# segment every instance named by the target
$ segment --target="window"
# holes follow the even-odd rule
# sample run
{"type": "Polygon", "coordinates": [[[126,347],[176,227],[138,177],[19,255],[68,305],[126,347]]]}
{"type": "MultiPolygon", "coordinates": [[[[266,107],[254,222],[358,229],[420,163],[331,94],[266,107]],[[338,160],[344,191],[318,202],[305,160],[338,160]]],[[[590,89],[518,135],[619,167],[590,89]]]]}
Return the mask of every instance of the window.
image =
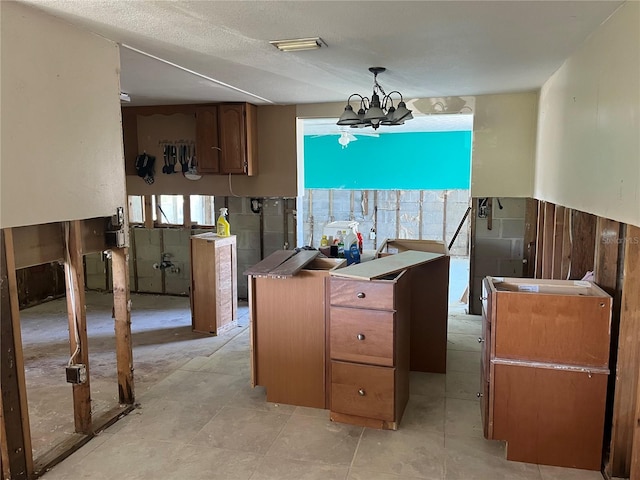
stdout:
{"type": "Polygon", "coordinates": [[[159,195],[156,197],[158,204],[157,223],[163,225],[183,225],[183,195],[159,195]]]}
{"type": "Polygon", "coordinates": [[[128,198],[129,220],[129,224],[140,224],[144,223],[144,197],[137,195],[129,195],[128,198]]]}
{"type": "Polygon", "coordinates": [[[214,203],[214,196],[200,195],[191,195],[190,200],[191,222],[194,224],[202,226],[212,226],[216,224],[215,208],[214,203]]]}

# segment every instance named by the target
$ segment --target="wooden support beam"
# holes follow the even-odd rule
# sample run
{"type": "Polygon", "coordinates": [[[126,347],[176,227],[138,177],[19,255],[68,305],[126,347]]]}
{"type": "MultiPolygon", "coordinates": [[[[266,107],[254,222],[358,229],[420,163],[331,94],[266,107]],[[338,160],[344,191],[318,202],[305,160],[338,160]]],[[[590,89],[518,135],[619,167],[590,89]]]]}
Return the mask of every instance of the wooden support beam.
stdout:
{"type": "Polygon", "coordinates": [[[8,470],[12,480],[28,479],[33,473],[33,462],[27,400],[19,316],[19,311],[12,229],[2,229],[0,234],[0,392],[2,403],[3,451],[3,470],[8,470]]]}
{"type": "Polygon", "coordinates": [[[144,223],[144,227],[151,230],[154,226],[153,214],[153,210],[152,195],[144,195],[144,207],[143,211],[144,223]]]}
{"type": "Polygon", "coordinates": [[[640,231],[640,227],[627,225],[626,234],[622,239],[624,246],[624,255],[623,278],[618,348],[613,416],[613,425],[608,470],[612,476],[625,478],[630,476],[633,451],[640,449],[640,445],[634,443],[634,435],[637,439],[638,421],[638,386],[640,371],[640,297],[640,231]]]}
{"type": "Polygon", "coordinates": [[[582,279],[586,273],[593,270],[595,253],[596,235],[596,216],[583,212],[574,209],[572,213],[571,230],[571,251],[570,274],[570,279],[582,279]]]}
{"type": "Polygon", "coordinates": [[[564,235],[564,231],[565,207],[561,206],[556,206],[554,212],[554,229],[553,236],[552,259],[552,274],[551,278],[556,279],[562,279],[562,255],[564,235]]]}
{"type": "Polygon", "coordinates": [[[524,268],[523,273],[524,277],[533,278],[535,274],[536,242],[538,207],[538,201],[531,198],[526,198],[525,221],[525,227],[523,251],[524,268]]]}
{"type": "Polygon", "coordinates": [[[120,404],[134,404],[134,397],[133,359],[132,350],[130,300],[129,277],[129,270],[128,266],[129,256],[128,248],[112,249],[112,268],[115,326],[116,348],[119,400],[120,404]]]}
{"type": "Polygon", "coordinates": [[[615,294],[618,277],[618,257],[620,234],[620,223],[616,221],[607,219],[599,216],[596,223],[596,242],[595,249],[594,272],[595,282],[609,294],[613,297],[615,294]]]}
{"type": "Polygon", "coordinates": [[[183,195],[183,226],[188,229],[190,229],[192,224],[191,221],[190,197],[190,195],[183,195]]]}
{"type": "Polygon", "coordinates": [[[544,232],[545,202],[537,201],[537,219],[536,236],[535,259],[534,278],[541,279],[542,277],[543,254],[544,238],[544,232]]]}
{"type": "Polygon", "coordinates": [[[552,266],[553,268],[554,238],[555,214],[555,205],[549,202],[545,202],[544,209],[544,220],[542,233],[543,237],[542,254],[542,279],[551,279],[553,273],[552,266]]]}
{"type": "Polygon", "coordinates": [[[69,324],[70,350],[74,364],[83,364],[86,369],[86,382],[79,384],[73,384],[74,419],[76,432],[90,434],[92,429],[91,422],[90,376],[85,299],[85,284],[83,270],[83,263],[82,226],[80,221],[70,221],[69,226],[69,234],[68,243],[69,257],[65,263],[67,308],[69,324]]]}
{"type": "Polygon", "coordinates": [[[640,368],[638,372],[636,403],[636,409],[634,421],[634,432],[632,444],[632,455],[630,475],[630,480],[640,480],[640,368]]]}
{"type": "Polygon", "coordinates": [[[571,226],[572,210],[569,208],[565,208],[564,213],[564,219],[563,226],[564,230],[562,247],[561,270],[561,275],[560,279],[567,280],[569,275],[571,259],[571,234],[570,230],[571,226]]]}
{"type": "Polygon", "coordinates": [[[51,223],[38,225],[12,228],[14,245],[16,245],[15,254],[15,264],[17,269],[58,261],[63,261],[65,257],[64,250],[64,233],[60,223],[51,223]]]}

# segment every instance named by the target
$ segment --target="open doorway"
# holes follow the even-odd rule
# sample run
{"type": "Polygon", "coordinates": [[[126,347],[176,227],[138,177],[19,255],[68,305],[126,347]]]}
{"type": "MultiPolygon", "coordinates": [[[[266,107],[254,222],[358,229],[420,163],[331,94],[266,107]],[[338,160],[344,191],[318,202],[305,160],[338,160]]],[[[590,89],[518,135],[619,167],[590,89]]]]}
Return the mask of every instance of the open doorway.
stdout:
{"type": "Polygon", "coordinates": [[[337,126],[334,118],[299,119],[302,133],[299,137],[299,191],[304,193],[298,199],[298,246],[318,247],[326,224],[335,221],[357,222],[358,231],[363,235],[363,249],[375,251],[385,239],[411,239],[440,241],[449,248],[451,263],[449,296],[450,312],[465,313],[469,276],[469,225],[471,154],[473,114],[418,115],[406,125],[377,129],[357,129],[337,126]]]}

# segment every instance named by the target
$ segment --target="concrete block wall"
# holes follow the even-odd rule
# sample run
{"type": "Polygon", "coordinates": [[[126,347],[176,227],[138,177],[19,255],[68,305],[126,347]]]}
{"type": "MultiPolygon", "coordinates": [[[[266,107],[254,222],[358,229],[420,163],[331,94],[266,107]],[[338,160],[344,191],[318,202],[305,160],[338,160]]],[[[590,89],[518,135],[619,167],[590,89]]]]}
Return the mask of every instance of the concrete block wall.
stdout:
{"type": "MultiPolygon", "coordinates": [[[[436,190],[414,191],[390,190],[336,190],[314,189],[305,191],[305,197],[298,200],[299,212],[303,217],[304,227],[303,244],[318,248],[325,226],[332,221],[353,220],[359,222],[358,230],[363,234],[363,248],[374,249],[386,238],[426,239],[444,241],[448,244],[453,236],[469,204],[469,190],[436,190]],[[372,239],[369,233],[375,229],[376,238],[372,239]]],[[[451,250],[451,254],[457,256],[467,256],[469,247],[469,219],[467,218],[451,250]]]]}
{"type": "MultiPolygon", "coordinates": [[[[480,298],[482,290],[481,285],[482,279],[487,276],[522,277],[523,269],[526,198],[500,198],[501,210],[497,199],[492,200],[492,229],[488,230],[488,218],[475,218],[473,273],[473,285],[472,312],[481,313],[481,305],[480,298]]],[[[477,203],[478,199],[474,198],[473,201],[477,203]]]]}

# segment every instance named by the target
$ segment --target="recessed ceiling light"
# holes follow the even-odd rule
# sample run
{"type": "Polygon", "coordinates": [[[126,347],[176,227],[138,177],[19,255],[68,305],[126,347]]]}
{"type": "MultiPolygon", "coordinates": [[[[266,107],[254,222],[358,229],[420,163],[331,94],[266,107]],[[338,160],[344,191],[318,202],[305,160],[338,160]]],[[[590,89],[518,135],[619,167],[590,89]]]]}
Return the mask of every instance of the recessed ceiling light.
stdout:
{"type": "Polygon", "coordinates": [[[308,50],[321,48],[321,46],[328,46],[320,37],[314,37],[310,38],[306,38],[283,40],[276,40],[268,42],[273,45],[280,50],[285,52],[296,51],[308,50]]]}

